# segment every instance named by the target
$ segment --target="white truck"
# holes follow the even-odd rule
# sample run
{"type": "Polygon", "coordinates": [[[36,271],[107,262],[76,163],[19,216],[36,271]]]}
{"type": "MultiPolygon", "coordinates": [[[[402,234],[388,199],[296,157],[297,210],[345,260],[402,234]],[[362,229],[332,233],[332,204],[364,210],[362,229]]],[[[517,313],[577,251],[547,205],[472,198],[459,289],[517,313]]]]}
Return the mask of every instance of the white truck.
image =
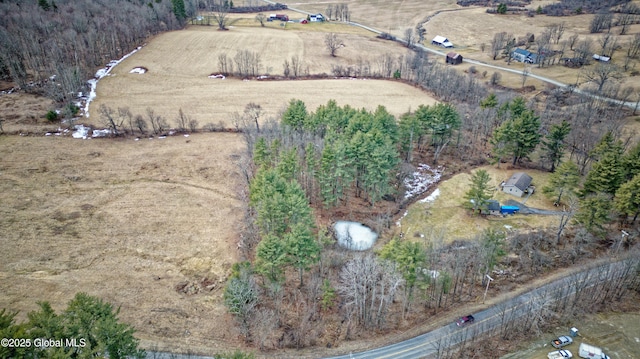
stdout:
{"type": "Polygon", "coordinates": [[[559,359],[572,358],[572,353],[568,350],[561,349],[548,353],[548,356],[547,354],[548,359],[559,359]]]}
{"type": "Polygon", "coordinates": [[[582,343],[581,343],[579,347],[579,357],[587,359],[610,359],[610,357],[603,353],[602,349],[588,344],[582,343]]]}

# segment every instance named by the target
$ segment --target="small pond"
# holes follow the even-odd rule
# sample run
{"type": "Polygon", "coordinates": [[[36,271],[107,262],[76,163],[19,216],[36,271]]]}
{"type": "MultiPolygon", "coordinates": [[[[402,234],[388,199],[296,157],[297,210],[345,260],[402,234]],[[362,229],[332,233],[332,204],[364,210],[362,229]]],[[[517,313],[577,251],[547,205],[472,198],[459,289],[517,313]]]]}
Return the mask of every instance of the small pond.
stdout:
{"type": "Polygon", "coordinates": [[[352,250],[361,251],[369,249],[375,244],[378,234],[368,227],[358,222],[342,221],[337,221],[333,226],[334,232],[339,245],[344,248],[352,250]]]}

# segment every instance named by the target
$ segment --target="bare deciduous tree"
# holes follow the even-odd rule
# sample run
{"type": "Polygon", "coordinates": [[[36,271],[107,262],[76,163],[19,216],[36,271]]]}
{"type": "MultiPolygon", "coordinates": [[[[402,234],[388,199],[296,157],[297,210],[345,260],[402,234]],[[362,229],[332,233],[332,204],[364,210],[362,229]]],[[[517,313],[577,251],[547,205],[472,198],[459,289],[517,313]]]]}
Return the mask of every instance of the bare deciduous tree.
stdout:
{"type": "Polygon", "coordinates": [[[491,52],[493,60],[496,60],[497,57],[501,52],[505,45],[508,40],[508,36],[506,32],[501,32],[495,34],[493,39],[491,43],[491,52]]]}
{"type": "Polygon", "coordinates": [[[228,12],[229,14],[229,2],[225,0],[213,0],[213,15],[214,20],[218,26],[218,30],[227,30],[227,26],[229,21],[228,12]]]}
{"type": "Polygon", "coordinates": [[[336,54],[337,50],[345,46],[343,42],[338,36],[337,34],[333,33],[328,33],[325,37],[324,41],[327,49],[329,50],[330,54],[332,57],[336,57],[336,54]]]}
{"type": "Polygon", "coordinates": [[[589,82],[596,84],[597,88],[597,92],[601,92],[604,86],[609,80],[618,78],[621,74],[619,69],[617,65],[610,63],[598,62],[590,67],[585,67],[582,73],[583,77],[589,82]]]}
{"type": "Polygon", "coordinates": [[[409,49],[413,48],[415,40],[413,28],[406,28],[404,32],[404,38],[405,44],[409,49]]]}
{"type": "Polygon", "coordinates": [[[259,119],[262,114],[262,109],[260,105],[252,102],[245,106],[244,113],[244,115],[249,118],[248,119],[254,123],[255,123],[256,130],[259,134],[260,130],[259,123],[259,119]]]}
{"type": "Polygon", "coordinates": [[[261,27],[262,27],[266,26],[264,24],[267,19],[266,15],[262,13],[259,13],[255,16],[255,20],[260,23],[261,27]]]}
{"type": "Polygon", "coordinates": [[[122,121],[120,119],[116,119],[114,110],[104,104],[101,104],[98,110],[99,115],[100,114],[103,125],[107,127],[115,137],[120,135],[119,129],[122,125],[122,121]]]}

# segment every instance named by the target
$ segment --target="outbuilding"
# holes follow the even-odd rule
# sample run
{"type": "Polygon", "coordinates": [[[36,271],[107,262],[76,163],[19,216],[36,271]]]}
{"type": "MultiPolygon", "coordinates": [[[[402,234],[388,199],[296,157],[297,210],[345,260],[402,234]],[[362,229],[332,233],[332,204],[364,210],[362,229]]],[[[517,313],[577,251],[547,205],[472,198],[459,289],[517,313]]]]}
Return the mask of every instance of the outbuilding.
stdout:
{"type": "Polygon", "coordinates": [[[507,181],[501,184],[503,192],[511,194],[518,197],[522,197],[526,193],[533,193],[533,188],[531,185],[532,177],[527,174],[523,172],[517,172],[512,175],[507,181]]]}
{"type": "Polygon", "coordinates": [[[326,20],[322,14],[312,14],[314,15],[309,15],[309,21],[314,22],[322,22],[326,20]]]}
{"type": "Polygon", "coordinates": [[[500,203],[496,200],[488,200],[487,203],[487,208],[490,215],[500,215],[501,213],[501,207],[500,203]]]}
{"type": "Polygon", "coordinates": [[[448,52],[446,56],[446,63],[449,64],[455,65],[459,64],[463,62],[463,58],[462,55],[459,54],[454,52],[448,52]]]}
{"type": "Polygon", "coordinates": [[[434,37],[432,41],[432,45],[440,46],[443,47],[448,48],[452,48],[454,47],[452,43],[446,38],[438,35],[439,36],[434,37]]]}

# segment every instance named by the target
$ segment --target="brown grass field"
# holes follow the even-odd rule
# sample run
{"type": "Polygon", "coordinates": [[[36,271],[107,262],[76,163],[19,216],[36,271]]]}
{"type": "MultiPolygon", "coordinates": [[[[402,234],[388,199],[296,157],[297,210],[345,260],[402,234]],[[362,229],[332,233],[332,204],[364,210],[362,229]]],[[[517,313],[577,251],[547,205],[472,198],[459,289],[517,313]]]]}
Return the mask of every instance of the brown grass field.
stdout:
{"type": "MultiPolygon", "coordinates": [[[[38,137],[0,136],[0,227],[3,250],[0,260],[0,307],[21,311],[20,318],[35,308],[37,300],[50,300],[55,309],[62,309],[77,291],[86,291],[121,307],[121,320],[134,325],[146,349],[161,343],[160,349],[211,353],[218,350],[241,346],[233,329],[234,324],[221,302],[222,288],[231,264],[238,260],[236,244],[241,217],[235,157],[243,146],[239,135],[217,133],[156,139],[76,140],[66,137],[38,137]]],[[[266,112],[263,118],[276,116],[292,98],[303,99],[310,111],[334,98],[340,104],[371,109],[383,104],[394,116],[436,101],[416,87],[393,81],[336,79],[284,81],[244,81],[237,79],[210,79],[206,76],[218,72],[218,55],[223,53],[232,58],[238,50],[248,49],[261,54],[265,74],[281,75],[284,60],[298,55],[311,74],[330,73],[332,65],[354,65],[359,59],[372,61],[382,54],[408,54],[403,47],[355,27],[338,24],[269,24],[263,29],[248,15],[235,15],[238,19],[227,32],[216,31],[215,27],[197,26],[156,36],[138,52],[113,69],[112,74],[100,81],[95,102],[91,106],[91,117],[80,122],[101,126],[97,109],[102,103],[112,108],[129,107],[134,114],[144,114],[149,107],[173,124],[179,108],[203,125],[210,123],[231,127],[230,117],[250,102],[259,103],[266,112]],[[332,59],[323,45],[324,33],[337,31],[347,44],[332,59]],[[141,65],[150,70],[145,74],[130,74],[130,69],[141,65]]],[[[432,205],[414,204],[403,221],[403,231],[409,236],[445,228],[445,238],[471,237],[489,226],[525,229],[556,225],[557,218],[525,216],[489,219],[473,218],[461,209],[461,197],[466,190],[469,174],[462,173],[440,184],[441,195],[432,205]]],[[[440,34],[450,37],[464,55],[491,62],[479,49],[479,43],[489,41],[496,31],[540,32],[550,21],[566,21],[570,26],[565,36],[574,31],[584,34],[589,17],[544,18],[496,17],[472,8],[438,14],[427,25],[427,38],[440,34]]],[[[353,20],[399,35],[439,9],[458,9],[453,0],[386,2],[359,0],[349,3],[353,20]]],[[[0,95],[0,110],[6,120],[4,130],[10,133],[36,132],[59,127],[44,122],[44,114],[54,106],[50,101],[31,96],[0,95]]],[[[324,13],[328,2],[299,1],[288,5],[324,13]]],[[[552,204],[538,191],[526,204],[546,209],[552,204]]],[[[561,66],[546,70],[566,82],[577,76],[561,66]]],[[[511,172],[486,166],[496,185],[511,172]]],[[[546,173],[529,171],[539,189],[545,180],[546,173]]],[[[520,76],[503,75],[504,82],[519,88],[520,76]]],[[[529,78],[527,85],[543,86],[529,78]]],[[[290,18],[302,18],[290,11],[290,18]]],[[[637,129],[639,120],[630,120],[637,129]]]]}
{"type": "MultiPolygon", "coordinates": [[[[103,103],[112,108],[129,107],[134,114],[144,114],[148,107],[172,122],[181,107],[188,115],[198,120],[201,125],[221,122],[229,128],[231,115],[235,112],[241,113],[248,102],[260,104],[265,111],[265,117],[275,115],[287,105],[291,98],[303,99],[310,111],[332,99],[336,99],[340,105],[348,104],[354,107],[374,110],[380,103],[396,116],[423,104],[431,104],[435,101],[421,90],[403,83],[390,81],[339,79],[283,81],[252,81],[229,78],[225,79],[209,79],[209,75],[218,71],[218,54],[225,54],[232,59],[238,50],[247,49],[260,53],[265,73],[282,75],[284,60],[298,55],[311,74],[325,73],[331,74],[331,64],[352,65],[360,59],[372,60],[386,53],[405,54],[406,49],[395,43],[377,39],[369,33],[359,34],[348,33],[340,34],[347,46],[338,51],[338,57],[332,58],[324,47],[324,33],[254,27],[235,27],[225,32],[216,31],[215,27],[191,26],[185,30],[166,33],[158,36],[140,51],[124,61],[113,70],[111,75],[102,79],[99,83],[97,91],[98,97],[90,107],[91,123],[98,120],[97,108],[103,103]],[[148,72],[144,74],[130,74],[129,70],[139,66],[147,67],[148,72]]],[[[340,25],[341,29],[352,30],[352,26],[340,25]]]]}
{"type": "Polygon", "coordinates": [[[180,136],[149,140],[77,140],[66,137],[32,137],[0,136],[1,175],[0,240],[2,251],[0,263],[0,307],[21,311],[20,318],[24,318],[27,311],[36,309],[36,300],[48,300],[59,310],[80,290],[98,296],[121,308],[120,318],[136,328],[146,347],[161,340],[169,347],[194,350],[204,345],[210,349],[235,345],[234,336],[227,331],[232,325],[221,303],[222,289],[231,265],[237,261],[236,239],[242,211],[236,188],[238,175],[233,159],[243,146],[239,136],[234,134],[196,135],[187,138],[180,136]],[[177,292],[176,286],[187,287],[183,292],[177,292]]]}

